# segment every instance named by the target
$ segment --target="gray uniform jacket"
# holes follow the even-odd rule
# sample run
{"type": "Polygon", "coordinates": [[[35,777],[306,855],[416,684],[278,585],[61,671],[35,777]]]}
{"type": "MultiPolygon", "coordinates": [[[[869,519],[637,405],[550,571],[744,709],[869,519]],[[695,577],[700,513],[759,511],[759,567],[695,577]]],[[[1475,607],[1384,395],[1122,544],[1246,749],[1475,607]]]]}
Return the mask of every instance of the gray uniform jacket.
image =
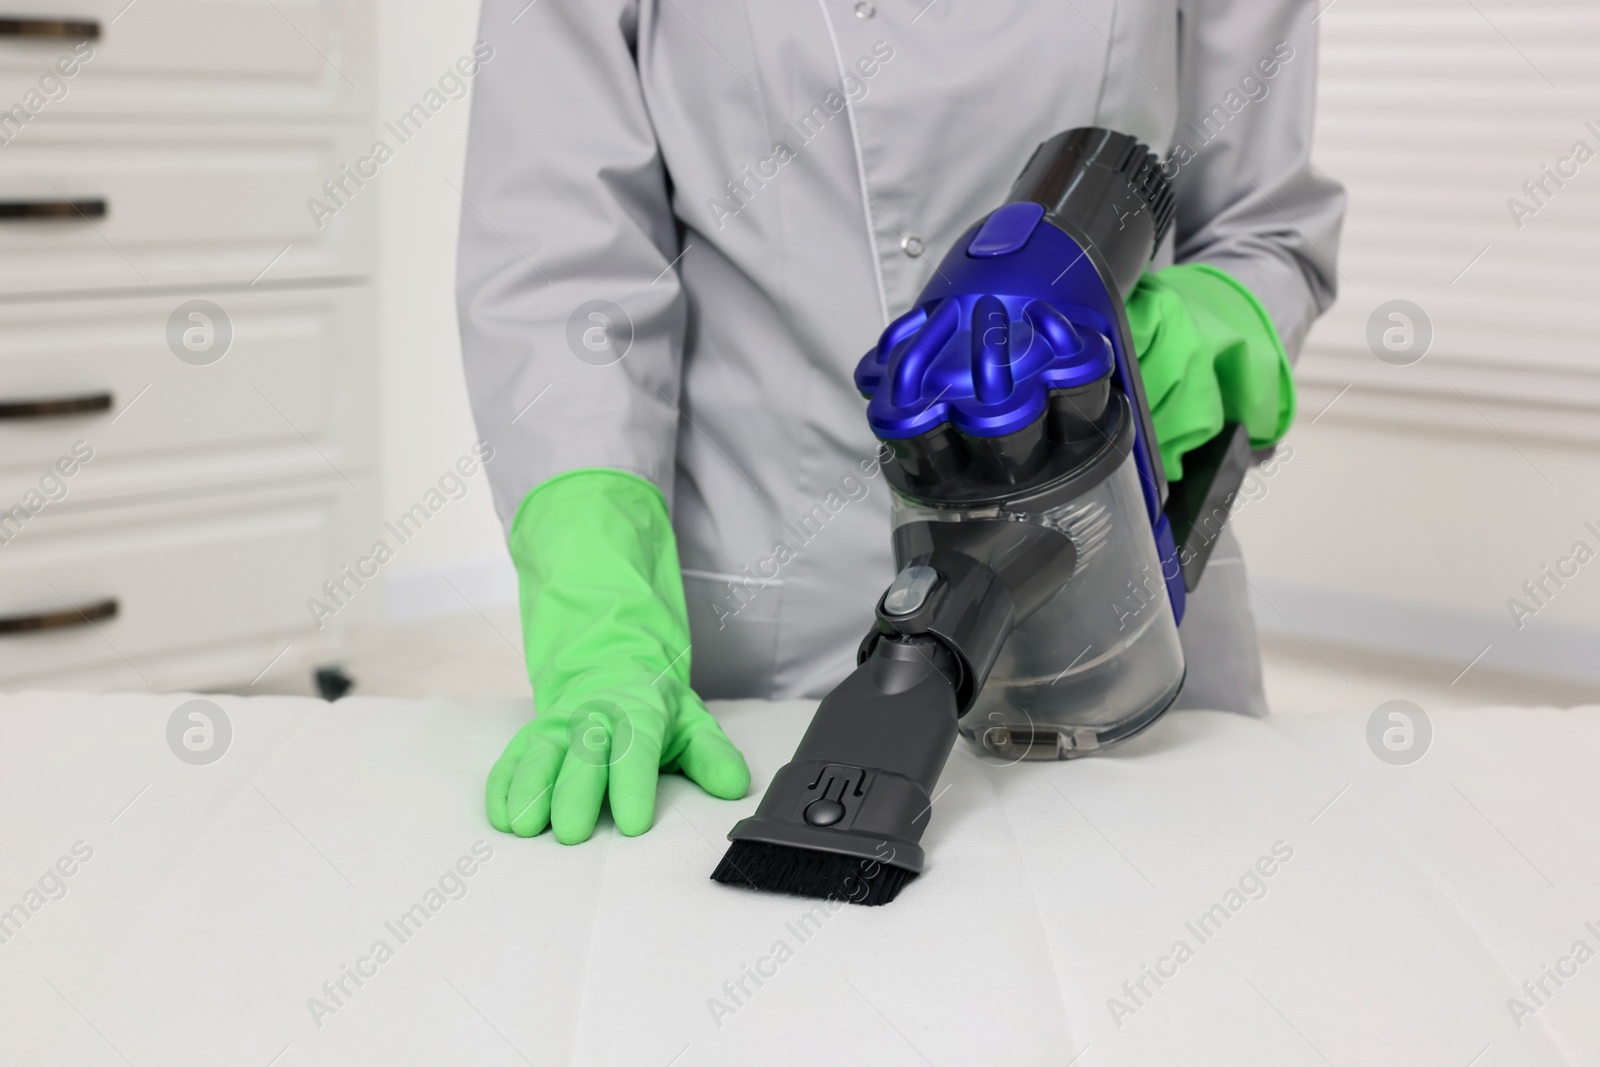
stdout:
{"type": "MultiPolygon", "coordinates": [[[[525,494],[548,477],[583,466],[633,471],[659,486],[672,504],[693,634],[693,682],[704,697],[817,697],[844,675],[892,571],[888,493],[851,371],[888,321],[911,306],[937,261],[965,228],[998,205],[1036,144],[1060,130],[1098,124],[1138,136],[1165,158],[1179,199],[1175,235],[1158,261],[1214,263],[1248,285],[1269,310],[1292,353],[1331,298],[1343,192],[1309,165],[1316,78],[1314,4],[1306,0],[876,0],[484,0],[479,36],[493,48],[475,84],[459,252],[458,305],[469,391],[480,433],[497,452],[491,473],[498,512],[508,525],[525,494]]],[[[1191,668],[1184,702],[1261,713],[1259,661],[1241,561],[1232,542],[1220,548],[1182,628],[1191,668]]]]}

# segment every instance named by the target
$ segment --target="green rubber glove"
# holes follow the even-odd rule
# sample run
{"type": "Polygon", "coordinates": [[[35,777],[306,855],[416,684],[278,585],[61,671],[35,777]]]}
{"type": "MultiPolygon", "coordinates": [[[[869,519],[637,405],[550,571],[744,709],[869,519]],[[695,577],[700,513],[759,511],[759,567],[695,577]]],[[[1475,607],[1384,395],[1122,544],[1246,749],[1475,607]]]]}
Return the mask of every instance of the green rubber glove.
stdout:
{"type": "Polygon", "coordinates": [[[1262,305],[1248,289],[1223,271],[1205,263],[1173,266],[1142,278],[1126,307],[1165,473],[1172,482],[1182,479],[1182,456],[1220,433],[1225,422],[1244,424],[1253,448],[1269,448],[1285,435],[1295,415],[1296,397],[1290,365],[1277,331],[1262,305]]]}
{"type": "Polygon", "coordinates": [[[538,716],[514,736],[489,774],[486,791],[488,818],[495,829],[529,838],[550,825],[560,842],[571,845],[591,837],[607,795],[615,824],[627,836],[641,835],[652,826],[658,771],[681,771],[714,796],[733,800],[745,795],[750,779],[745,761],[689,686],[689,630],[675,541],[664,499],[654,486],[634,475],[612,470],[581,470],[558,476],[536,487],[523,502],[511,528],[510,548],[518,573],[525,649],[538,716]]]}

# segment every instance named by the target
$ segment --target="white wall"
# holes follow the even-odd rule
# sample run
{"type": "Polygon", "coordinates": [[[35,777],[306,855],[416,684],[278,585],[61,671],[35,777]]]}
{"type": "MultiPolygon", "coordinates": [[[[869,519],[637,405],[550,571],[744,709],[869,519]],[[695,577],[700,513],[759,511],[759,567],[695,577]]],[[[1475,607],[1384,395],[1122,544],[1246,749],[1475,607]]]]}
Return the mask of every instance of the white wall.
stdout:
{"type": "MultiPolygon", "coordinates": [[[[459,195],[469,113],[469,98],[447,102],[384,168],[380,180],[383,385],[383,469],[386,516],[409,508],[476,439],[465,391],[454,309],[455,238],[462,203],[459,195]]],[[[464,498],[445,507],[395,561],[388,586],[389,616],[397,619],[468,610],[463,595],[479,607],[513,598],[514,585],[484,475],[479,473],[464,498]]],[[[378,29],[381,64],[380,118],[391,120],[420,100],[474,43],[478,11],[476,0],[452,0],[443,4],[415,4],[381,0],[378,29]]]]}
{"type": "Polygon", "coordinates": [[[1342,299],[1315,331],[1300,367],[1301,418],[1288,440],[1295,453],[1262,500],[1239,513],[1263,626],[1310,642],[1337,663],[1337,642],[1429,656],[1461,669],[1482,652],[1484,665],[1600,681],[1600,559],[1581,567],[1539,607],[1521,588],[1583,541],[1600,552],[1600,299],[1600,157],[1555,186],[1534,217],[1513,218],[1511,197],[1537,207],[1521,187],[1583,142],[1600,154],[1600,10],[1588,0],[1478,0],[1339,0],[1321,17],[1323,52],[1317,159],[1350,188],[1350,211],[1340,259],[1342,299]],[[1369,317],[1395,298],[1423,307],[1435,333],[1431,351],[1412,366],[1395,366],[1376,358],[1367,340],[1369,317]],[[1515,595],[1539,611],[1519,629],[1506,602],[1515,595]]]}

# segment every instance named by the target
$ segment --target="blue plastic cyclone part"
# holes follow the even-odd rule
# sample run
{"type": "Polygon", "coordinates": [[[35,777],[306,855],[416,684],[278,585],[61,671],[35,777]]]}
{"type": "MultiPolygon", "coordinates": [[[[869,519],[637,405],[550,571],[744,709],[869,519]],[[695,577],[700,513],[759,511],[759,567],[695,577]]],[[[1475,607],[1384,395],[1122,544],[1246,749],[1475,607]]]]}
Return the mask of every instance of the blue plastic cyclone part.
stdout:
{"type": "Polygon", "coordinates": [[[888,402],[897,407],[915,407],[921,404],[922,392],[934,360],[941,354],[960,326],[959,304],[946,300],[935,306],[926,317],[926,322],[897,350],[889,371],[891,379],[888,402]]]}
{"type": "MultiPolygon", "coordinates": [[[[1111,374],[1114,386],[1132,399],[1131,376],[1137,373],[1136,355],[1124,345],[1120,297],[1082,246],[1051,220],[1037,221],[1021,245],[1010,252],[980,256],[968,255],[973,240],[995,215],[1017,206],[1007,205],[967,231],[941,262],[915,307],[889,325],[876,347],[862,358],[855,371],[856,386],[869,399],[868,420],[880,440],[899,440],[917,436],[948,422],[965,434],[986,437],[1003,436],[1023,429],[1047,411],[1049,389],[1084,386],[1111,374]],[[1007,310],[1012,390],[999,404],[980,401],[975,385],[971,333],[973,311],[982,297],[995,297],[1007,310]],[[896,389],[881,388],[892,377],[899,383],[896,389]]],[[[1162,516],[1156,453],[1141,427],[1136,427],[1134,456],[1153,532],[1162,516]]]]}
{"type": "Polygon", "coordinates": [[[886,329],[884,341],[860,361],[855,372],[856,387],[869,399],[868,420],[875,434],[886,441],[915,437],[948,422],[964,433],[985,438],[1018,432],[1046,413],[1049,391],[1089,385],[1111,374],[1116,364],[1112,344],[1098,329],[1072,322],[1073,311],[1025,297],[979,292],[951,296],[922,306],[886,329]]]}
{"type": "Polygon", "coordinates": [[[893,441],[917,436],[947,422],[965,434],[991,438],[1018,432],[1046,413],[1050,390],[1077,388],[1103,379],[1116,369],[1114,303],[1092,262],[1072,238],[1044,220],[1042,205],[1025,201],[1000,208],[956,243],[917,306],[891,323],[856,368],[856,387],[869,399],[868,421],[879,438],[893,441]],[[977,246],[984,255],[969,254],[977,246]]]}
{"type": "Polygon", "coordinates": [[[1075,354],[1083,348],[1084,342],[1070,320],[1057,309],[1043,301],[1034,301],[1025,308],[1025,316],[1034,329],[1043,334],[1053,350],[1060,356],[1075,354]]]}
{"type": "Polygon", "coordinates": [[[1011,366],[1010,315],[1004,304],[995,295],[980,296],[973,307],[970,333],[971,365],[975,399],[987,406],[1001,404],[1012,394],[1015,384],[1011,366]]]}
{"type": "Polygon", "coordinates": [[[868,420],[879,438],[893,440],[915,437],[948,421],[963,433],[985,437],[1005,436],[1022,430],[1047,411],[1049,390],[1077,388],[1102,379],[1116,369],[1117,304],[1087,254],[1069,235],[1045,220],[1041,205],[1024,202],[1003,206],[963,236],[945,258],[915,308],[893,321],[855,369],[856,387],[870,399],[868,420]],[[987,236],[994,254],[971,256],[967,250],[987,236]],[[1003,308],[1008,321],[998,323],[996,305],[1003,308]],[[1004,359],[998,343],[1004,337],[1004,359]]]}
{"type": "Polygon", "coordinates": [[[967,246],[966,254],[970,257],[991,257],[1009,254],[1022,248],[1037,227],[1045,212],[1043,205],[1029,200],[1003,206],[990,214],[967,246]]]}

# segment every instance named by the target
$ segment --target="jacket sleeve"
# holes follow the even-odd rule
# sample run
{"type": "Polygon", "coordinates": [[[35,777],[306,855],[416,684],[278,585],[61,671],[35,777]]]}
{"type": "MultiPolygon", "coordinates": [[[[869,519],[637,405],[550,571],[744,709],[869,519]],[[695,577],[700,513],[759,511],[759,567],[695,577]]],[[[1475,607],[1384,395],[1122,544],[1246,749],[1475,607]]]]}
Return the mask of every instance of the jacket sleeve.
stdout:
{"type": "Polygon", "coordinates": [[[508,528],[527,492],[553,475],[589,466],[626,470],[651,481],[671,500],[685,304],[673,264],[679,241],[669,205],[668,180],[641,89],[635,57],[640,26],[637,0],[528,3],[524,0],[483,0],[479,47],[493,49],[476,78],[464,181],[457,272],[457,305],[468,391],[479,434],[494,450],[491,478],[497,510],[508,528]]]}
{"type": "Polygon", "coordinates": [[[1296,358],[1313,321],[1335,300],[1337,276],[1335,261],[1344,209],[1344,189],[1311,166],[1317,75],[1316,5],[1303,0],[1180,0],[1180,91],[1178,127],[1167,173],[1177,167],[1176,261],[1212,263],[1244,284],[1265,305],[1292,360],[1296,358]]]}

